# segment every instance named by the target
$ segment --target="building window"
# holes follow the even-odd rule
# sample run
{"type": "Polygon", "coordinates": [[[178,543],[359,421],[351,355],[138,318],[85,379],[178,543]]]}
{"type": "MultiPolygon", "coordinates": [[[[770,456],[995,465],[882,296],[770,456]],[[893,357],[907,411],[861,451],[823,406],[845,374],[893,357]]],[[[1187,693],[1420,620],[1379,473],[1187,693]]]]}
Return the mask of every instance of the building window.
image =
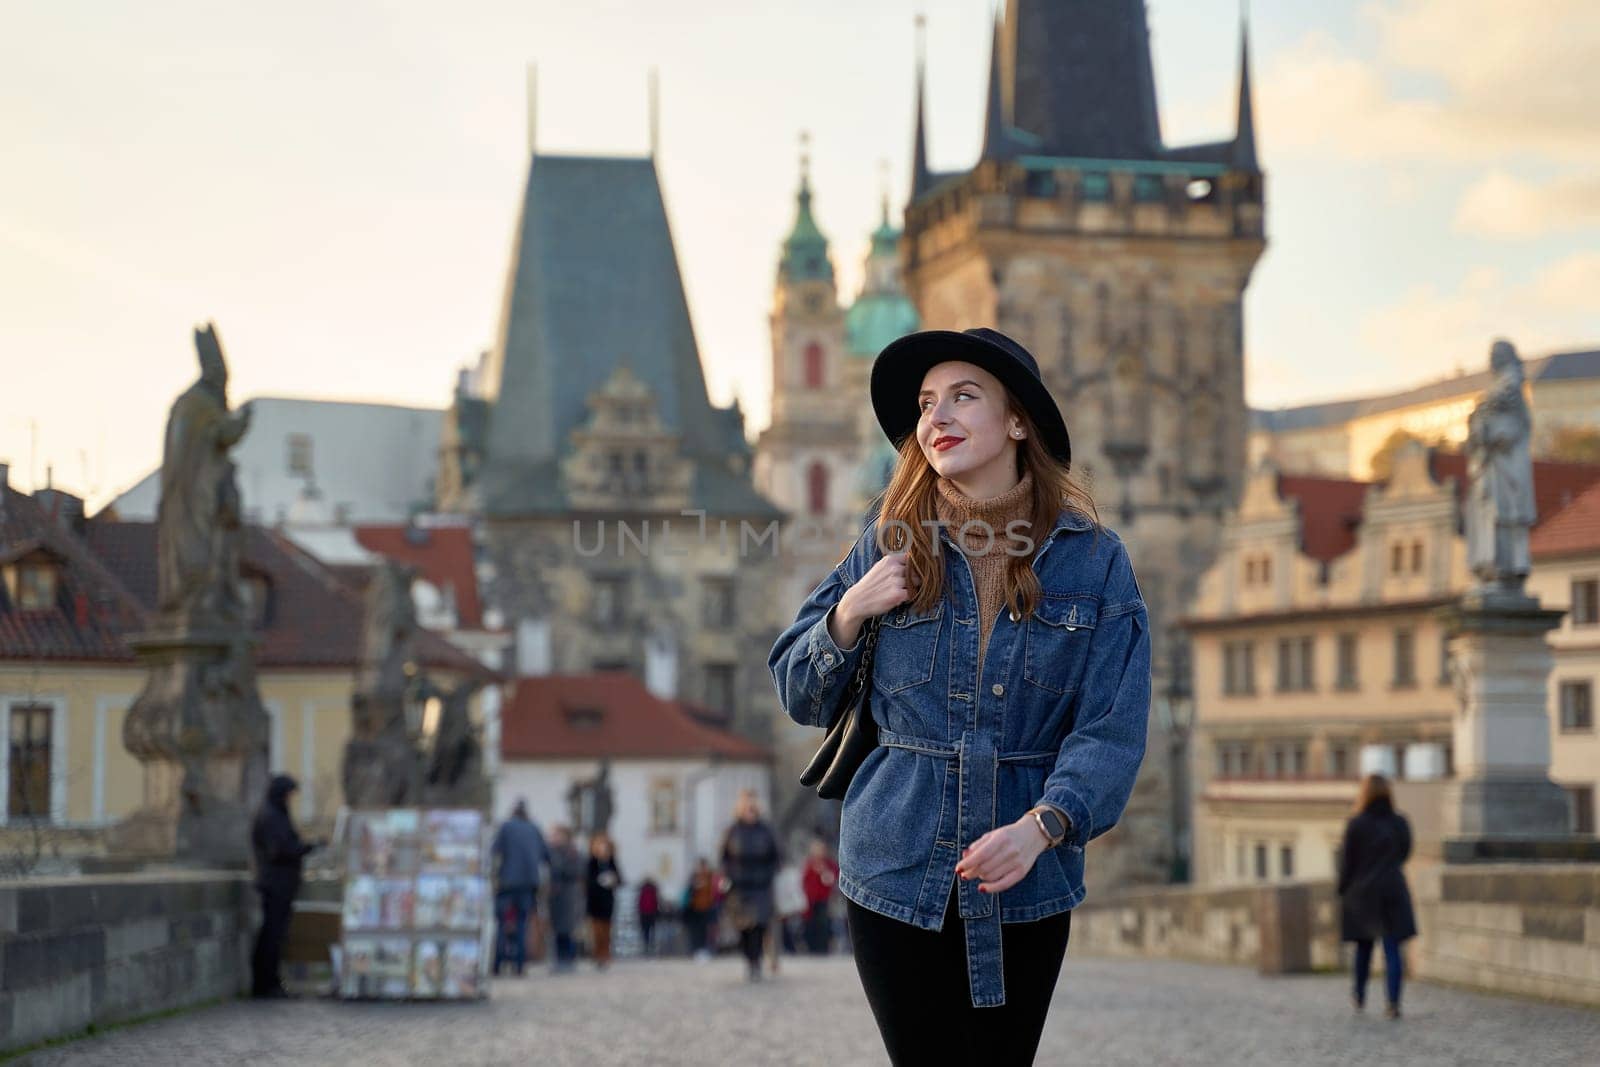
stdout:
{"type": "Polygon", "coordinates": [[[1337,638],[1337,674],[1336,687],[1341,690],[1355,690],[1359,688],[1359,672],[1358,661],[1359,635],[1355,633],[1340,633],[1337,638]]]}
{"type": "Polygon", "coordinates": [[[1593,731],[1592,684],[1591,680],[1561,681],[1559,688],[1560,728],[1562,732],[1593,731]]]}
{"type": "Polygon", "coordinates": [[[626,615],[627,578],[622,576],[593,577],[591,585],[593,623],[602,626],[619,626],[624,622],[626,615]]]}
{"type": "Polygon", "coordinates": [[[652,783],[649,795],[650,809],[650,833],[655,834],[669,834],[678,832],[678,790],[675,782],[670,779],[658,779],[652,783]]]}
{"type": "Polygon", "coordinates": [[[1280,638],[1278,642],[1277,689],[1281,692],[1304,692],[1314,690],[1314,639],[1310,637],[1280,638]]]}
{"type": "Polygon", "coordinates": [[[10,707],[9,724],[9,776],[8,819],[47,819],[50,815],[50,781],[52,746],[52,706],[40,704],[15,704],[10,707]]]}
{"type": "Polygon", "coordinates": [[[1415,633],[1410,629],[1399,629],[1394,632],[1393,659],[1393,678],[1392,685],[1397,688],[1407,688],[1416,686],[1415,661],[1415,633]]]}
{"type": "Polygon", "coordinates": [[[828,470],[820,461],[814,461],[809,466],[807,472],[807,492],[808,509],[811,515],[825,515],[828,510],[828,470]]]}
{"type": "Polygon", "coordinates": [[[289,475],[310,478],[313,473],[313,438],[307,433],[291,433],[286,437],[287,451],[287,466],[289,475]]]}
{"type": "Polygon", "coordinates": [[[1439,668],[1438,685],[1449,685],[1452,680],[1451,635],[1447,632],[1441,634],[1439,652],[1439,668]]]}
{"type": "Polygon", "coordinates": [[[1223,646],[1224,660],[1224,695],[1253,695],[1255,691],[1253,654],[1254,646],[1251,642],[1240,641],[1236,642],[1225,642],[1223,646]]]}
{"type": "Polygon", "coordinates": [[[807,388],[821,388],[824,384],[824,352],[822,346],[814,341],[806,345],[803,352],[804,384],[807,388]]]}
{"type": "Polygon", "coordinates": [[[1249,586],[1255,584],[1256,568],[1256,561],[1254,557],[1247,557],[1244,562],[1244,585],[1249,586]]]}
{"type": "Polygon", "coordinates": [[[731,664],[708,664],[705,668],[704,679],[705,683],[704,702],[708,708],[724,716],[731,716],[734,709],[735,677],[735,666],[731,664]]]}
{"type": "Polygon", "coordinates": [[[16,610],[29,611],[53,610],[57,601],[58,577],[57,565],[42,558],[42,553],[29,560],[17,562],[5,568],[5,582],[9,599],[16,610]]]}
{"type": "Polygon", "coordinates": [[[1272,579],[1272,561],[1270,556],[1263,556],[1260,560],[1260,580],[1263,585],[1270,584],[1272,579]]]}
{"type": "Polygon", "coordinates": [[[1268,878],[1268,846],[1263,843],[1257,843],[1254,848],[1254,875],[1259,880],[1264,880],[1268,878]]]}
{"type": "Polygon", "coordinates": [[[1410,569],[1413,574],[1421,573],[1423,566],[1423,559],[1424,551],[1422,542],[1419,540],[1411,543],[1410,558],[1410,569]]]}
{"type": "Polygon", "coordinates": [[[1290,845],[1282,845],[1279,850],[1280,858],[1280,875],[1284,878],[1292,878],[1294,874],[1294,848],[1290,845]]]}
{"type": "Polygon", "coordinates": [[[1596,831],[1595,802],[1595,792],[1593,787],[1584,786],[1567,788],[1570,808],[1570,825],[1574,834],[1593,835],[1596,831]]]}
{"type": "Polygon", "coordinates": [[[1393,576],[1403,573],[1405,549],[1403,544],[1394,542],[1391,546],[1390,572],[1393,576]]]}
{"type": "Polygon", "coordinates": [[[1351,777],[1350,747],[1346,742],[1332,742],[1327,749],[1327,772],[1330,777],[1336,779],[1345,779],[1351,777]]]}
{"type": "Polygon", "coordinates": [[[1306,773],[1306,744],[1300,741],[1280,741],[1267,744],[1267,753],[1266,778],[1304,778],[1306,773]]]}
{"type": "Polygon", "coordinates": [[[1236,779],[1248,777],[1250,772],[1250,761],[1251,751],[1249,742],[1235,741],[1218,741],[1215,746],[1216,768],[1217,777],[1223,779],[1236,779]]]}
{"type": "Polygon", "coordinates": [[[724,577],[708,577],[703,580],[703,621],[708,628],[725,629],[732,627],[735,621],[735,587],[733,579],[724,577]]]}
{"type": "Polygon", "coordinates": [[[1574,580],[1571,584],[1571,621],[1573,626],[1593,626],[1600,622],[1600,579],[1591,579],[1574,580]]]}

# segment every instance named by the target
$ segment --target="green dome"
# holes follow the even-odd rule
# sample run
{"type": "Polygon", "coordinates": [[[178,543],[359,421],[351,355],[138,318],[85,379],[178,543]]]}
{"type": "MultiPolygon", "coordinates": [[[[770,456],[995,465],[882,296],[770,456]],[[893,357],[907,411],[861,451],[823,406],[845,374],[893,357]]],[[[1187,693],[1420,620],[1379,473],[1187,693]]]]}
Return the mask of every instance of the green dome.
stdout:
{"type": "Polygon", "coordinates": [[[832,282],[833,270],[828,254],[828,242],[817,225],[811,211],[811,192],[808,179],[804,175],[797,199],[797,211],[795,223],[783,246],[783,254],[780,264],[780,273],[786,281],[819,280],[832,282]]]}
{"type": "Polygon", "coordinates": [[[908,297],[897,291],[864,292],[850,308],[846,316],[847,348],[852,355],[872,359],[893,340],[919,329],[920,319],[914,306],[908,297]]]}

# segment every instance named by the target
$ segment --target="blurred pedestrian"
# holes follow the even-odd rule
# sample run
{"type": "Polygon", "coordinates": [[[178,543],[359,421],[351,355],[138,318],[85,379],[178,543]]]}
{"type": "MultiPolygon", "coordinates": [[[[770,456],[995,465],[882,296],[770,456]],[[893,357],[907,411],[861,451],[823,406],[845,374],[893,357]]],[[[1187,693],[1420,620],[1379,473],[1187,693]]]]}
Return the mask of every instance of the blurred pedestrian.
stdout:
{"type": "Polygon", "coordinates": [[[831,904],[839,872],[838,864],[831,855],[827,843],[819,836],[812,841],[806,862],[803,877],[803,887],[807,904],[805,919],[805,941],[811,954],[825,955],[831,951],[832,933],[831,904]]]}
{"type": "Polygon", "coordinates": [[[653,878],[648,877],[640,884],[636,906],[645,955],[654,955],[654,933],[660,909],[659,888],[653,878]]]}
{"type": "Polygon", "coordinates": [[[779,958],[781,953],[797,953],[807,904],[803,886],[803,876],[799,866],[784,863],[779,869],[774,881],[775,913],[773,949],[770,962],[771,971],[775,974],[779,971],[779,958]]]}
{"type": "Polygon", "coordinates": [[[518,798],[510,817],[500,826],[491,845],[491,853],[496,891],[496,913],[500,923],[492,969],[494,974],[500,973],[502,963],[509,961],[519,977],[524,973],[529,916],[535,913],[542,868],[548,861],[548,850],[542,834],[530,818],[525,799],[518,798]]]}
{"type": "Polygon", "coordinates": [[[719,895],[718,877],[706,857],[699,857],[686,886],[682,909],[691,953],[697,962],[704,962],[710,959],[713,951],[710,936],[715,918],[719,895]]]}
{"type": "Polygon", "coordinates": [[[279,973],[282,949],[292,918],[293,902],[300,884],[304,857],[322,842],[302,842],[288,810],[288,797],[298,789],[295,779],[287,775],[277,775],[270,781],[264,800],[253,820],[251,835],[257,890],[260,896],[262,916],[252,955],[252,995],[261,999],[288,996],[279,973]]]}
{"type": "Polygon", "coordinates": [[[1399,1019],[1403,970],[1401,943],[1417,934],[1410,893],[1403,872],[1403,864],[1410,855],[1412,839],[1408,821],[1394,810],[1390,785],[1384,775],[1370,774],[1361,782],[1354,815],[1347,824],[1340,856],[1338,891],[1342,906],[1341,939],[1355,942],[1353,1005],[1356,1011],[1363,1010],[1375,941],[1381,941],[1385,958],[1386,1017],[1399,1019]]]}
{"type": "Polygon", "coordinates": [[[576,945],[574,935],[584,909],[583,893],[585,866],[567,826],[558,824],[552,827],[548,863],[550,874],[548,897],[549,919],[554,941],[554,958],[552,970],[559,973],[572,970],[576,959],[576,945]]]}
{"type": "Polygon", "coordinates": [[[730,919],[739,933],[740,947],[747,963],[749,980],[758,982],[766,932],[775,915],[773,884],[780,862],[780,855],[775,835],[762,816],[755,790],[745,789],[740,792],[736,807],[736,818],[724,837],[721,860],[730,889],[726,903],[730,919]]]}
{"type": "Polygon", "coordinates": [[[592,954],[597,968],[602,970],[609,966],[611,955],[611,928],[615,910],[615,892],[622,880],[615,858],[612,843],[608,836],[602,832],[591,835],[590,854],[587,866],[586,897],[586,910],[589,921],[592,954]]]}

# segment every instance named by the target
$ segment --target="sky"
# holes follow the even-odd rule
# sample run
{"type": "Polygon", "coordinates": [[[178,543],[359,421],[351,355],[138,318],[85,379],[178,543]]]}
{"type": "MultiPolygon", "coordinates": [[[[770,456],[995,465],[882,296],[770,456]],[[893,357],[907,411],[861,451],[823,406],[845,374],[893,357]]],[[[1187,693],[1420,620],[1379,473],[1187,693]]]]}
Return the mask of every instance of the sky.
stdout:
{"type": "MultiPolygon", "coordinates": [[[[853,296],[885,186],[896,219],[909,182],[916,13],[926,14],[930,159],[935,170],[969,166],[979,147],[992,0],[456,0],[450,4],[351,0],[240,5],[173,0],[141,5],[0,1],[0,457],[22,489],[53,481],[100,504],[156,466],[167,406],[195,376],[192,326],[214,319],[232,365],[232,397],[305,396],[444,406],[457,372],[492,341],[530,145],[527,65],[537,64],[536,145],[543,152],[640,155],[649,151],[648,70],[660,70],[660,174],[712,400],[742,402],[751,432],[766,422],[770,384],[767,322],[778,246],[793,218],[800,131],[810,131],[816,217],[830,240],[845,299],[853,296]]],[[[1529,354],[1600,345],[1600,10],[1592,0],[1255,0],[1249,19],[1261,159],[1268,175],[1268,246],[1246,295],[1247,400],[1268,408],[1399,388],[1485,364],[1491,339],[1504,334],[1529,354]]],[[[1232,136],[1240,0],[1149,0],[1163,136],[1172,145],[1232,136]]]]}

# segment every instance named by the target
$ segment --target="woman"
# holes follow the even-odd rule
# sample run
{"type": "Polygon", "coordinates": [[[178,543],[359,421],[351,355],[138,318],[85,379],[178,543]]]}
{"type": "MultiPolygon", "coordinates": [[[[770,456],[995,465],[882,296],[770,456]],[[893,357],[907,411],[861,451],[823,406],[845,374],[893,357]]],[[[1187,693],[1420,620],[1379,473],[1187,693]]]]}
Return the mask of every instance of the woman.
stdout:
{"type": "Polygon", "coordinates": [[[1411,851],[1411,834],[1407,820],[1394,810],[1389,782],[1383,775],[1371,774],[1362,779],[1354,815],[1347,824],[1340,856],[1338,891],[1342,906],[1342,940],[1356,942],[1353,1000],[1355,1011],[1363,1010],[1375,940],[1381,940],[1384,952],[1388,1019],[1399,1019],[1403,963],[1399,944],[1417,934],[1411,899],[1402,868],[1411,851]]]}
{"type": "Polygon", "coordinates": [[[1095,522],[1091,501],[1070,479],[1070,442],[1064,420],[1028,351],[996,330],[910,334],[884,348],[871,371],[871,398],[879,424],[898,450],[898,460],[877,512],[848,555],[810,596],[772,651],[769,664],[788,714],[802,725],[825,726],[864,653],[863,625],[878,620],[870,704],[881,742],[858,769],[843,804],[838,875],[858,970],[890,1057],[896,1063],[946,1062],[961,1055],[986,1063],[1031,1063],[1069,938],[1070,910],[1083,899],[1083,847],[1118,822],[1143,756],[1150,689],[1148,619],[1126,550],[1114,533],[1095,522]]]}
{"type": "Polygon", "coordinates": [[[743,789],[738,796],[735,821],[728,830],[723,842],[721,861],[730,889],[727,905],[734,926],[738,930],[741,950],[747,962],[749,981],[759,981],[765,934],[775,915],[773,883],[781,860],[775,835],[761,816],[759,801],[753,789],[743,789]]]}
{"type": "Polygon", "coordinates": [[[597,969],[605,969],[610,962],[611,944],[611,928],[615,907],[615,890],[621,883],[620,872],[614,859],[612,842],[603,832],[591,836],[586,885],[586,910],[589,921],[592,944],[591,948],[597,969]]]}

